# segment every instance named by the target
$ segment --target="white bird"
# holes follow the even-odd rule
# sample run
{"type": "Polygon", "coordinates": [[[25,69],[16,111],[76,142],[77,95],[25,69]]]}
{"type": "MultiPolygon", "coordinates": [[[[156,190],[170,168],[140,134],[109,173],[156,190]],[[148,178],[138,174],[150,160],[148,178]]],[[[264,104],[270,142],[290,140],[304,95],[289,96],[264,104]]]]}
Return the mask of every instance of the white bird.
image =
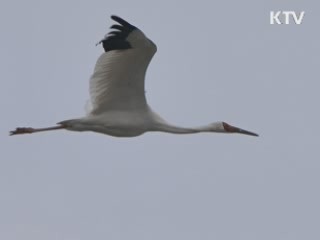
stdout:
{"type": "Polygon", "coordinates": [[[145,75],[148,66],[157,49],[156,45],[140,30],[118,16],[110,16],[117,24],[111,26],[112,31],[107,34],[98,44],[102,43],[105,52],[98,59],[94,71],[90,79],[90,96],[92,109],[85,117],[58,122],[56,126],[44,128],[17,128],[9,133],[11,135],[41,132],[45,131],[63,129],[74,131],[92,131],[118,137],[131,137],[138,136],[146,132],[163,132],[177,134],[186,134],[206,132],[231,133],[239,133],[254,136],[258,136],[258,134],[235,127],[223,122],[215,122],[204,126],[189,128],[176,126],[171,124],[166,121],[153,111],[147,103],[145,95],[145,75]]]}

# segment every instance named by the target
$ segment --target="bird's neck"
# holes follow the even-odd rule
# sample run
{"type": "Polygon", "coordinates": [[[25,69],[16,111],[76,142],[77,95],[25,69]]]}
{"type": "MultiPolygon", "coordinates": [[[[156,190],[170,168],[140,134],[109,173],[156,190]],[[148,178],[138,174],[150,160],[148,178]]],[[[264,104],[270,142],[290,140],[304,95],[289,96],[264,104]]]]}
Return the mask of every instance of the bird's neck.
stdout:
{"type": "Polygon", "coordinates": [[[221,125],[220,122],[216,122],[216,123],[209,124],[204,126],[195,127],[191,128],[181,127],[169,124],[163,124],[159,125],[156,131],[160,131],[169,133],[178,134],[191,134],[205,132],[224,132],[224,128],[223,130],[220,125],[221,125]]]}

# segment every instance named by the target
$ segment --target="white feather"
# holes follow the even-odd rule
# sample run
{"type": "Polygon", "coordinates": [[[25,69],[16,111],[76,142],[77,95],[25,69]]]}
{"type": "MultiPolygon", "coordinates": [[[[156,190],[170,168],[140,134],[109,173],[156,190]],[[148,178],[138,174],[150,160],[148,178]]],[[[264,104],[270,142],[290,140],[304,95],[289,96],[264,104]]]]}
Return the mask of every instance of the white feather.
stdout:
{"type": "Polygon", "coordinates": [[[128,40],[133,48],[125,50],[115,50],[106,52],[101,55],[97,61],[93,74],[90,79],[90,92],[92,108],[91,114],[95,115],[101,113],[111,110],[129,110],[146,108],[145,89],[144,85],[146,70],[152,58],[156,51],[156,47],[141,31],[137,29],[128,36],[128,40]]]}

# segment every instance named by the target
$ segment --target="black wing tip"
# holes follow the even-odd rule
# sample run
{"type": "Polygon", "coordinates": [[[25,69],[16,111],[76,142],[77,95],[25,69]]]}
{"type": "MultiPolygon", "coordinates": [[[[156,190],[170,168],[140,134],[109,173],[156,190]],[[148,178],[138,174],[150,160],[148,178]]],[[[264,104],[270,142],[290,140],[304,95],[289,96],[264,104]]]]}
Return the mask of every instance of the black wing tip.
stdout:
{"type": "Polygon", "coordinates": [[[124,20],[122,18],[116,15],[111,15],[111,19],[115,21],[122,20],[124,20]]]}
{"type": "Polygon", "coordinates": [[[135,29],[138,28],[132,25],[128,22],[122,18],[116,15],[111,15],[111,19],[115,21],[121,25],[125,27],[132,28],[130,29],[135,29]]]}
{"type": "Polygon", "coordinates": [[[137,29],[138,28],[134,26],[129,23],[120,17],[119,17],[115,15],[111,15],[111,19],[117,22],[119,24],[115,24],[110,27],[111,29],[115,29],[117,31],[111,31],[106,35],[104,39],[99,42],[98,44],[102,43],[103,47],[106,53],[107,52],[113,50],[123,50],[131,48],[131,44],[127,41],[127,38],[131,32],[137,29]]]}
{"type": "Polygon", "coordinates": [[[116,15],[111,15],[111,19],[118,22],[119,21],[126,21],[120,17],[116,15]]]}

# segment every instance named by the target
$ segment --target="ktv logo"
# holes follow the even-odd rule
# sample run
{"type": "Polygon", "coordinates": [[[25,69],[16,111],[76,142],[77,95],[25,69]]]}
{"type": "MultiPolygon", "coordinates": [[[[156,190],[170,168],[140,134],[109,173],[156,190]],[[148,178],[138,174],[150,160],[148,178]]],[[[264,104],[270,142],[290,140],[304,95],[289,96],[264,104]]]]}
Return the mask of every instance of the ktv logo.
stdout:
{"type": "Polygon", "coordinates": [[[270,24],[287,24],[287,25],[292,23],[292,19],[296,25],[300,25],[302,23],[305,13],[305,11],[303,11],[297,14],[295,11],[271,11],[270,14],[270,24]]]}

